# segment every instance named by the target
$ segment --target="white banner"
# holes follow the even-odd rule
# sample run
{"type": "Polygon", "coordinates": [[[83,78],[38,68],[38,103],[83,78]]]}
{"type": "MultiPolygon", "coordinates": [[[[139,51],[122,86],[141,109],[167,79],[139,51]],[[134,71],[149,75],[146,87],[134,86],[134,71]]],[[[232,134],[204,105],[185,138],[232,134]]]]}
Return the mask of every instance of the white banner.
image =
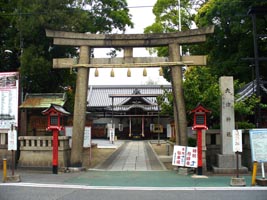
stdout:
{"type": "Polygon", "coordinates": [[[242,130],[234,130],[232,131],[232,135],[233,143],[232,141],[233,145],[233,152],[242,152],[242,130]]]}
{"type": "Polygon", "coordinates": [[[9,151],[11,150],[15,150],[16,152],[17,148],[17,131],[15,130],[11,131],[10,129],[8,132],[8,149],[9,151]]]}

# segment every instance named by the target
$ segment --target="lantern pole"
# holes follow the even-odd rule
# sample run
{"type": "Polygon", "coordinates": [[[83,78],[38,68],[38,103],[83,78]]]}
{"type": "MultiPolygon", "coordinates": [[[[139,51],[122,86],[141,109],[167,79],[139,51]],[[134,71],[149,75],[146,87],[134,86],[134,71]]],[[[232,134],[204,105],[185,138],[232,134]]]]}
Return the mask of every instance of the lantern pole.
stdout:
{"type": "Polygon", "coordinates": [[[194,118],[193,116],[194,122],[192,129],[193,131],[194,129],[197,133],[197,152],[198,154],[197,175],[202,175],[203,173],[203,162],[202,153],[203,155],[202,148],[202,131],[204,130],[208,130],[206,119],[206,114],[212,112],[202,106],[201,104],[198,104],[197,107],[190,111],[190,113],[194,113],[194,118]]]}
{"type": "Polygon", "coordinates": [[[58,174],[58,132],[60,132],[56,129],[53,129],[53,164],[52,162],[53,167],[52,172],[53,170],[53,174],[58,174]]]}
{"type": "Polygon", "coordinates": [[[198,128],[197,129],[197,139],[198,155],[198,164],[197,173],[198,175],[202,175],[203,174],[202,165],[203,167],[202,160],[202,129],[198,128]]]}

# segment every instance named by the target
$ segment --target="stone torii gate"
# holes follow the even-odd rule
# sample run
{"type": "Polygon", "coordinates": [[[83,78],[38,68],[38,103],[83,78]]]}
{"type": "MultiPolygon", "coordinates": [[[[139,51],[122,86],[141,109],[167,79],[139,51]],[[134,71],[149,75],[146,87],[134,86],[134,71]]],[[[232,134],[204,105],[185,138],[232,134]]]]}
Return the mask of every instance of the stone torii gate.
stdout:
{"type": "Polygon", "coordinates": [[[77,75],[73,123],[73,133],[71,159],[71,167],[82,167],[83,138],[86,112],[89,71],[90,68],[124,68],[147,67],[171,67],[172,83],[174,98],[174,112],[177,144],[183,145],[187,145],[187,129],[186,114],[182,84],[182,71],[181,66],[188,65],[200,66],[206,65],[206,56],[180,56],[180,45],[200,43],[206,41],[206,35],[214,32],[214,26],[204,28],[191,30],[181,32],[152,34],[91,34],[46,30],[46,37],[53,37],[53,45],[62,45],[80,47],[79,60],[78,64],[74,64],[73,59],[53,59],[53,68],[77,68],[77,75]],[[153,58],[149,57],[133,58],[133,47],[159,47],[162,46],[169,46],[169,58],[153,58]],[[90,48],[124,48],[124,58],[90,58],[90,48]]]}

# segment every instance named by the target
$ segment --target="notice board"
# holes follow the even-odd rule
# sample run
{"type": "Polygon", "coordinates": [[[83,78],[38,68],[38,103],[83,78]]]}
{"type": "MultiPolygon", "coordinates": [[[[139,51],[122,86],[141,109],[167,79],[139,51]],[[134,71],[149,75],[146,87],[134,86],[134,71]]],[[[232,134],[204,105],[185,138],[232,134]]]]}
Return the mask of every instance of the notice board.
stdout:
{"type": "Polygon", "coordinates": [[[18,126],[18,115],[19,85],[19,73],[17,72],[2,72],[4,73],[0,73],[0,129],[10,129],[11,125],[18,126]]]}
{"type": "Polygon", "coordinates": [[[252,161],[263,162],[267,162],[267,129],[253,129],[249,131],[250,136],[251,152],[252,157],[252,161]]]}

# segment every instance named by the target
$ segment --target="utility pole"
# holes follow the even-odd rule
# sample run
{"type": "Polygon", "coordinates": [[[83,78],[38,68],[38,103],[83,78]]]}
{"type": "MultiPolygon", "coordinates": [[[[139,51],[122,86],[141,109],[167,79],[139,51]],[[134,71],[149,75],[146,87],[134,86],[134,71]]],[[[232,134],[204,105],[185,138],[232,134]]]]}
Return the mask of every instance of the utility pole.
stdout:
{"type": "MultiPolygon", "coordinates": [[[[260,78],[259,61],[262,60],[267,60],[267,58],[265,57],[260,58],[259,56],[258,47],[258,41],[257,43],[258,38],[265,37],[267,37],[267,34],[258,34],[257,32],[256,19],[256,15],[267,15],[267,6],[254,6],[256,7],[251,7],[248,12],[249,16],[250,14],[252,18],[253,30],[253,35],[254,53],[254,58],[251,60],[254,60],[255,69],[256,81],[256,94],[257,98],[261,98],[260,85],[260,78]]],[[[258,102],[256,109],[256,119],[255,124],[256,122],[256,128],[261,127],[262,120],[261,119],[261,109],[259,104],[258,102]]]]}

